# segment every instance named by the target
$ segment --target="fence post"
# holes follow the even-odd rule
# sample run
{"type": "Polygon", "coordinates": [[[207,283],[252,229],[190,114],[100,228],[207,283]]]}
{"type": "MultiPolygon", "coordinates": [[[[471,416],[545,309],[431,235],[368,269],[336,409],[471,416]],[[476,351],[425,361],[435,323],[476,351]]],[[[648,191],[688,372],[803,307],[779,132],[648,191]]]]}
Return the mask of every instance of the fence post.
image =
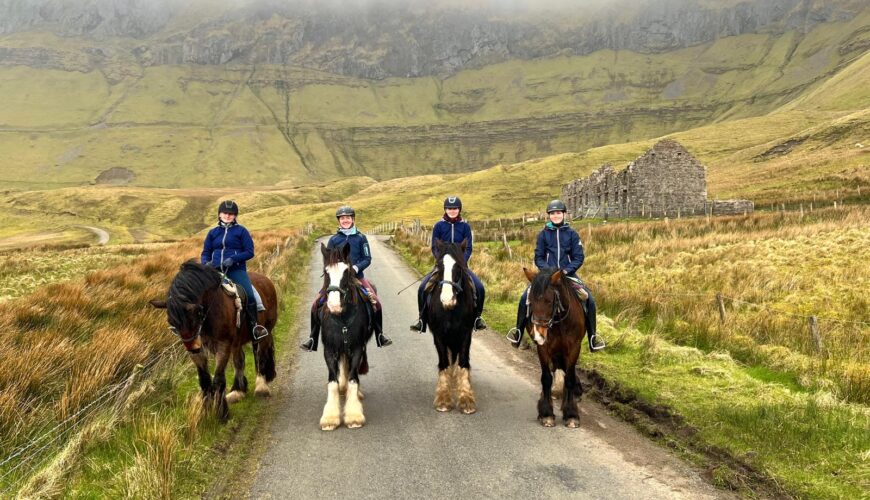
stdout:
{"type": "Polygon", "coordinates": [[[507,235],[503,232],[502,236],[503,238],[503,242],[506,250],[507,250],[509,258],[510,259],[512,260],[513,256],[512,255],[512,251],[508,243],[506,236],[507,235]]]}
{"type": "Polygon", "coordinates": [[[811,316],[807,319],[814,344],[815,349],[818,354],[823,355],[824,353],[824,348],[822,338],[819,330],[818,321],[816,316],[811,316]]]}
{"type": "Polygon", "coordinates": [[[721,293],[717,291],[716,298],[719,312],[720,320],[720,324],[724,324],[726,320],[726,317],[724,301],[721,293]]]}

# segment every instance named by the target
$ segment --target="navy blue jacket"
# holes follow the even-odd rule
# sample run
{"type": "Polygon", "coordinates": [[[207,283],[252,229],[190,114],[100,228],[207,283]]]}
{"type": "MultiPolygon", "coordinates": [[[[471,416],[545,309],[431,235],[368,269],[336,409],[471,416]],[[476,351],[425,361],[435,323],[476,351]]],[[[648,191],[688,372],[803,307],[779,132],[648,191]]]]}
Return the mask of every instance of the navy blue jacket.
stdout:
{"type": "Polygon", "coordinates": [[[218,226],[209,231],[206,236],[201,257],[201,264],[210,263],[214,268],[221,269],[221,263],[228,258],[232,258],[235,264],[229,269],[223,269],[224,272],[237,269],[246,269],[246,261],[254,257],[254,244],[250,234],[246,228],[235,223],[228,226],[218,226]]]}
{"type": "Polygon", "coordinates": [[[459,221],[455,223],[448,222],[447,220],[442,219],[435,224],[433,228],[431,249],[433,254],[437,260],[436,247],[436,240],[453,243],[460,243],[466,239],[466,248],[464,256],[467,264],[472,254],[473,246],[473,236],[471,227],[466,221],[459,221]]]}
{"type": "Polygon", "coordinates": [[[364,275],[363,271],[371,264],[371,254],[369,245],[366,236],[354,228],[354,233],[347,235],[343,233],[339,230],[336,234],[331,237],[327,244],[330,249],[337,248],[345,244],[350,245],[350,259],[352,264],[356,269],[356,275],[358,279],[363,279],[364,275]]]}
{"type": "Polygon", "coordinates": [[[584,261],[584,251],[578,234],[566,223],[558,228],[549,222],[538,235],[535,252],[535,264],[539,269],[552,268],[558,268],[564,270],[568,276],[576,276],[576,272],[582,265],[584,261]]]}

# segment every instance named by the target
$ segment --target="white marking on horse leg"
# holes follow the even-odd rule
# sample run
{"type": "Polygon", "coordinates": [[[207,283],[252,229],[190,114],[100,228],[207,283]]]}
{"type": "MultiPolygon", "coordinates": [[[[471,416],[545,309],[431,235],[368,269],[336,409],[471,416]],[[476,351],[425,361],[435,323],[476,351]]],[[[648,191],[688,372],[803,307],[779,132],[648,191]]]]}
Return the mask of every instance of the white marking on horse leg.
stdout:
{"type": "Polygon", "coordinates": [[[261,374],[256,377],[255,388],[255,395],[262,397],[267,397],[271,396],[271,390],[266,380],[261,374]]]}
{"type": "MultiPolygon", "coordinates": [[[[447,284],[443,284],[441,290],[440,299],[445,309],[452,309],[456,304],[454,289],[452,285],[447,284]]],[[[449,255],[444,255],[442,260],[444,269],[443,279],[449,280],[452,279],[453,269],[456,263],[454,259],[449,255]]]]}
{"type": "Polygon", "coordinates": [[[339,365],[338,389],[340,395],[344,395],[347,393],[348,383],[348,360],[345,355],[341,355],[339,365]]]}
{"type": "Polygon", "coordinates": [[[340,397],[338,391],[338,386],[337,382],[329,382],[327,390],[327,400],[320,422],[321,429],[325,431],[329,431],[333,430],[339,426],[341,422],[340,407],[340,397]]]}
{"type": "Polygon", "coordinates": [[[552,399],[561,399],[563,395],[564,389],[564,385],[565,375],[564,370],[558,369],[554,371],[553,385],[552,383],[551,395],[552,399]]]}
{"type": "MultiPolygon", "coordinates": [[[[329,278],[328,286],[340,286],[343,276],[348,267],[346,263],[341,262],[324,268],[329,278]]],[[[341,314],[341,294],[337,291],[332,291],[327,294],[327,307],[332,314],[341,314]]]]}
{"type": "Polygon", "coordinates": [[[244,392],[237,390],[235,390],[230,392],[230,393],[226,395],[226,400],[228,404],[234,404],[242,400],[245,396],[244,392]]]}
{"type": "Polygon", "coordinates": [[[457,378],[458,385],[457,389],[458,393],[458,408],[465,414],[471,414],[476,412],[476,402],[474,393],[470,379],[470,368],[457,368],[457,378]]]}
{"type": "Polygon", "coordinates": [[[348,390],[345,404],[344,415],[344,423],[349,428],[357,428],[362,427],[365,423],[365,418],[358,391],[359,389],[358,384],[351,380],[348,385],[348,390]]]}
{"type": "Polygon", "coordinates": [[[452,366],[449,366],[444,370],[439,371],[435,397],[433,404],[436,410],[440,412],[450,411],[453,407],[453,402],[450,387],[450,373],[452,370],[452,366]]]}

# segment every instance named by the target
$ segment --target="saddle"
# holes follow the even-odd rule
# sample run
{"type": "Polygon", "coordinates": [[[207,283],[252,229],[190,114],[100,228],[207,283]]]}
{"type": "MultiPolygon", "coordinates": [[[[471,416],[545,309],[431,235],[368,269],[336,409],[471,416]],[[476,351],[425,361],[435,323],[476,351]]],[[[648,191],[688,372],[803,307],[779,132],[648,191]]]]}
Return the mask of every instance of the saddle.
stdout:
{"type": "Polygon", "coordinates": [[[566,277],[569,281],[577,296],[581,302],[581,304],[585,304],[589,297],[588,293],[585,289],[584,283],[578,278],[571,277],[566,277]]]}

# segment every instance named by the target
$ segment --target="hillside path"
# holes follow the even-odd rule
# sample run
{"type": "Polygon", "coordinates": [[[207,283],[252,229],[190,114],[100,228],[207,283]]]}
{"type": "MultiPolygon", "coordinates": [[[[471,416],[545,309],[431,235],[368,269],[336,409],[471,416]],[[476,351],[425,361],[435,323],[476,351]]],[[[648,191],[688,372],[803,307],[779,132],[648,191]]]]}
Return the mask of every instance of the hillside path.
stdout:
{"type": "MultiPolygon", "coordinates": [[[[252,498],[587,498],[647,499],[658,498],[731,498],[702,480],[698,472],[638,434],[633,428],[609,416],[600,406],[584,398],[581,403],[581,428],[544,428],[536,422],[536,401],[540,390],[538,373],[512,349],[494,331],[478,332],[471,348],[472,378],[479,408],[477,414],[439,413],[432,408],[438,361],[430,334],[421,335],[407,328],[416,317],[415,286],[398,296],[397,292],[418,277],[379,237],[369,237],[374,264],[365,273],[378,286],[385,310],[385,330],[395,344],[379,350],[372,341],[369,346],[370,374],[361,379],[367,423],[362,429],[340,428],[331,432],[320,431],[319,420],[326,398],[327,372],[322,353],[296,353],[291,374],[283,370],[275,384],[278,407],[250,494],[252,498]]],[[[308,308],[321,284],[322,261],[318,243],[313,255],[307,296],[301,306],[299,328],[308,335],[308,308]]],[[[297,349],[293,339],[286,348],[297,349]]]]}

